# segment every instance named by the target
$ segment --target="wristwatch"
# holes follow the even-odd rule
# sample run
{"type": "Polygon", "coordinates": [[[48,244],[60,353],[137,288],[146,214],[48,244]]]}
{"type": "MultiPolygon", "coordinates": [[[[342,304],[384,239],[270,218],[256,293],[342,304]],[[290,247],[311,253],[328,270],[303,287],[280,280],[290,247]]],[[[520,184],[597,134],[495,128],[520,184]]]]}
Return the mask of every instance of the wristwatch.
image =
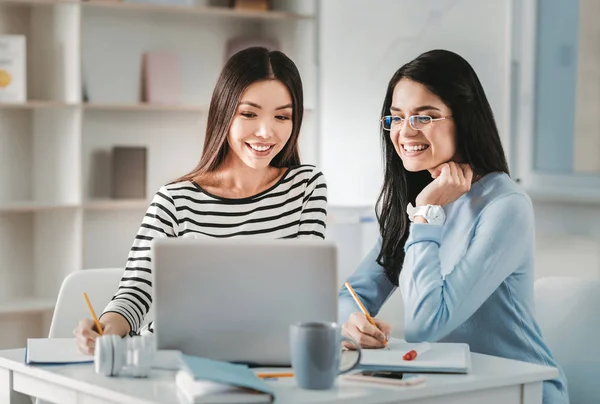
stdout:
{"type": "Polygon", "coordinates": [[[415,216],[420,216],[424,217],[429,224],[442,225],[444,224],[446,218],[445,213],[442,207],[438,205],[429,205],[414,207],[410,202],[407,207],[407,213],[410,220],[413,221],[415,216]]]}

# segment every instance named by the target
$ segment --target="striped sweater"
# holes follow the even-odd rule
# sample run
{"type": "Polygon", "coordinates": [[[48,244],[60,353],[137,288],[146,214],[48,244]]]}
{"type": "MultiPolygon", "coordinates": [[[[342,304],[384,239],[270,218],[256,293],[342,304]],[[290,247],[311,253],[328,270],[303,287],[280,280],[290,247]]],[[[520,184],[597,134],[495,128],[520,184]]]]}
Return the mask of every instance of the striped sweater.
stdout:
{"type": "Polygon", "coordinates": [[[119,312],[129,323],[133,333],[153,333],[152,322],[141,328],[152,301],[152,270],[150,254],[152,239],[159,237],[210,237],[229,238],[240,237],[293,238],[325,238],[327,189],[323,174],[310,164],[290,168],[274,186],[254,196],[237,199],[225,198],[213,195],[202,189],[197,183],[189,181],[171,184],[161,187],[154,197],[144,217],[129,254],[124,273],[115,295],[103,312],[119,312]]]}

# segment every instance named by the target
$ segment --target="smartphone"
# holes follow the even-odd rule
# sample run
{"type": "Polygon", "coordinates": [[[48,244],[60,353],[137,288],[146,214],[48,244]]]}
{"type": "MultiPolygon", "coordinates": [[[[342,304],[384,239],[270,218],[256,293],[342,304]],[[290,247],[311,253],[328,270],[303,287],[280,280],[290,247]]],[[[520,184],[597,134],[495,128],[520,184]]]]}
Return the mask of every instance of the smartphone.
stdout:
{"type": "Polygon", "coordinates": [[[387,384],[408,386],[415,385],[425,382],[425,377],[421,375],[394,371],[372,371],[364,370],[342,376],[347,380],[371,382],[387,384]]]}

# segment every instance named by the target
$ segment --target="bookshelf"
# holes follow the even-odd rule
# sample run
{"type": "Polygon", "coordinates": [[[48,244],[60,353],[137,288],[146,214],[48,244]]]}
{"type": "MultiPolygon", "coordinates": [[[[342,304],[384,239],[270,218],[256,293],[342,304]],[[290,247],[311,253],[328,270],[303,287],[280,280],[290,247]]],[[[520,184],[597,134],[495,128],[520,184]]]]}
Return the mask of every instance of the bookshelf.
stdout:
{"type": "Polygon", "coordinates": [[[0,349],[24,346],[26,338],[46,336],[59,287],[65,276],[72,272],[88,268],[124,266],[130,246],[150,200],[160,186],[193,168],[201,156],[210,95],[225,59],[226,41],[239,36],[277,37],[282,50],[298,64],[304,82],[306,110],[300,142],[302,158],[306,163],[316,163],[318,155],[317,110],[316,1],[285,0],[273,1],[273,11],[265,12],[235,10],[208,0],[198,0],[195,8],[111,1],[35,0],[0,0],[0,34],[25,34],[27,43],[27,101],[19,104],[0,103],[0,240],[0,328],[0,349]],[[144,52],[157,49],[175,52],[181,57],[182,101],[177,106],[140,103],[141,59],[144,52]],[[116,200],[110,198],[110,152],[114,146],[145,146],[147,151],[146,196],[140,199],[116,200]]]}
{"type": "Polygon", "coordinates": [[[190,7],[175,6],[151,4],[129,3],[121,3],[113,1],[107,1],[97,0],[84,3],[84,7],[110,8],[125,12],[130,10],[140,12],[171,13],[178,14],[220,16],[229,18],[240,19],[275,20],[314,19],[313,15],[304,14],[280,11],[272,11],[268,12],[248,10],[237,10],[225,7],[198,6],[190,7]]]}
{"type": "Polygon", "coordinates": [[[2,0],[3,4],[24,5],[34,5],[49,6],[71,4],[75,4],[87,8],[109,8],[125,12],[130,11],[144,12],[167,13],[191,15],[198,15],[221,16],[236,19],[277,20],[314,19],[314,14],[292,12],[272,10],[268,12],[249,10],[239,10],[226,7],[227,1],[215,2],[221,6],[199,5],[190,7],[184,6],[165,5],[148,3],[129,3],[112,0],[93,0],[89,1],[69,0],[2,0]]]}

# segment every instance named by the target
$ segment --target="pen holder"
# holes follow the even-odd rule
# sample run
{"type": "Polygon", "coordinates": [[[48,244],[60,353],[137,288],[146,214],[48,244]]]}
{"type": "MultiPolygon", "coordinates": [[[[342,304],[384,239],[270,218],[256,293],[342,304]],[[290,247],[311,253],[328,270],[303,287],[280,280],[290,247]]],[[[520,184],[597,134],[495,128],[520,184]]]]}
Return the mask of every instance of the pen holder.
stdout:
{"type": "Polygon", "coordinates": [[[96,342],[94,362],[96,373],[106,376],[145,377],[149,375],[152,365],[155,351],[155,347],[153,338],[149,336],[137,336],[129,338],[122,338],[116,335],[104,335],[97,338],[96,342]]]}

